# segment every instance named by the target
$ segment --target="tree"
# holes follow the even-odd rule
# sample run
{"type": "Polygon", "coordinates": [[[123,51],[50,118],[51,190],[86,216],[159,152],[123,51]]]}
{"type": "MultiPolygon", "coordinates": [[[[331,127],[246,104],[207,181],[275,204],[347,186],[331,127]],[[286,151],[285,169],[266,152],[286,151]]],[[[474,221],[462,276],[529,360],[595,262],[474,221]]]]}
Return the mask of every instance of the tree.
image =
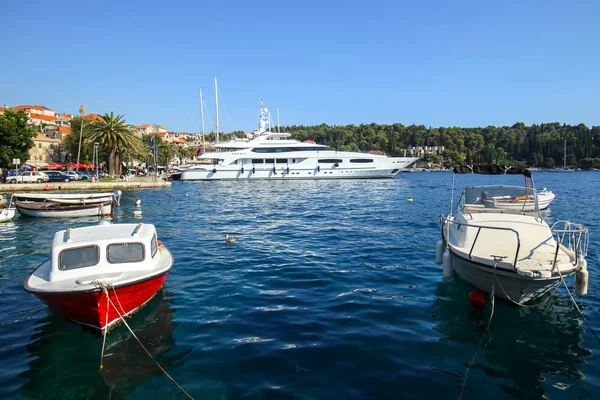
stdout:
{"type": "Polygon", "coordinates": [[[126,123],[122,115],[116,115],[112,112],[101,116],[102,121],[94,121],[90,124],[88,129],[89,135],[87,140],[90,142],[97,142],[107,150],[109,159],[108,162],[110,176],[120,175],[121,169],[120,159],[126,149],[132,149],[139,146],[139,139],[134,135],[133,131],[134,127],[126,123]]]}
{"type": "Polygon", "coordinates": [[[12,158],[19,158],[23,164],[28,159],[29,151],[34,145],[33,138],[36,137],[39,131],[37,127],[31,126],[27,124],[29,118],[25,112],[21,110],[15,112],[9,109],[0,115],[0,168],[10,168],[12,165],[12,158]]]}

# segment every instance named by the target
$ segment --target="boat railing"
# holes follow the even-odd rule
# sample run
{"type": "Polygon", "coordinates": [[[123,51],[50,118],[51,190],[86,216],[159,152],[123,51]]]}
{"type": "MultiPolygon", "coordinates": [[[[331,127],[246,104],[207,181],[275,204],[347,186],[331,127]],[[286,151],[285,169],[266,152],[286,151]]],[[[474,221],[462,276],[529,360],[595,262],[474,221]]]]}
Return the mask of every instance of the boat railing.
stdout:
{"type": "Polygon", "coordinates": [[[559,220],[552,225],[551,230],[552,233],[556,242],[573,252],[575,256],[574,265],[580,258],[584,258],[587,254],[589,243],[589,232],[588,228],[580,224],[565,220],[559,220]]]}
{"type": "MultiPolygon", "coordinates": [[[[495,227],[478,225],[468,224],[463,223],[454,221],[442,215],[441,218],[443,222],[448,224],[448,235],[444,237],[446,241],[449,236],[450,225],[456,225],[457,229],[463,226],[470,228],[476,228],[477,232],[472,244],[468,255],[469,259],[472,259],[472,254],[482,229],[490,230],[503,231],[507,231],[511,232],[515,234],[517,243],[515,255],[513,264],[513,268],[516,272],[517,268],[516,267],[521,244],[519,232],[514,229],[505,227],[495,227]]],[[[442,229],[443,232],[443,226],[442,229]]]]}

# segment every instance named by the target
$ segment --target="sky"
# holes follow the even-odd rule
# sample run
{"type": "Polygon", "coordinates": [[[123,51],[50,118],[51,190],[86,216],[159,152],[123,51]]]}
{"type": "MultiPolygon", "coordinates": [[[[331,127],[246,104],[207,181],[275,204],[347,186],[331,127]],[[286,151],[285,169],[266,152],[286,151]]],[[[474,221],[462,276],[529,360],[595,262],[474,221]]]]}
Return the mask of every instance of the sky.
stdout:
{"type": "Polygon", "coordinates": [[[43,105],[56,111],[76,114],[81,103],[88,113],[122,113],[129,124],[161,124],[170,131],[200,132],[201,124],[199,89],[203,90],[205,105],[205,132],[210,132],[215,121],[214,77],[218,78],[220,97],[219,131],[253,130],[258,122],[259,97],[272,112],[274,122],[279,108],[281,125],[394,123],[469,127],[554,122],[600,126],[600,2],[589,0],[449,1],[445,0],[395,1],[203,1],[105,0],[51,1],[31,0],[25,3],[12,1],[0,5],[0,105],[43,105]]]}

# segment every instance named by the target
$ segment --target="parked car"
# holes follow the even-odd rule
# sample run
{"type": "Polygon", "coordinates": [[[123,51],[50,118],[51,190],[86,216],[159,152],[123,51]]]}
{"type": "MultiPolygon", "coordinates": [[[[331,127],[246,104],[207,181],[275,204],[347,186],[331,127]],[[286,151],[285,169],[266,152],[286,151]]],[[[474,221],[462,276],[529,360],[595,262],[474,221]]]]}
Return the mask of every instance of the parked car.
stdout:
{"type": "Polygon", "coordinates": [[[47,175],[49,179],[50,182],[69,182],[71,181],[71,177],[60,171],[44,171],[43,173],[47,175]]]}
{"type": "Polygon", "coordinates": [[[76,173],[80,176],[79,180],[91,180],[91,175],[88,174],[88,173],[81,171],[77,171],[76,173]]]}
{"type": "Polygon", "coordinates": [[[39,183],[46,182],[50,179],[43,172],[35,171],[27,171],[20,174],[16,176],[9,177],[7,180],[8,183],[39,183]]]}
{"type": "Polygon", "coordinates": [[[76,171],[65,171],[65,174],[72,180],[79,180],[81,178],[76,171]]]}

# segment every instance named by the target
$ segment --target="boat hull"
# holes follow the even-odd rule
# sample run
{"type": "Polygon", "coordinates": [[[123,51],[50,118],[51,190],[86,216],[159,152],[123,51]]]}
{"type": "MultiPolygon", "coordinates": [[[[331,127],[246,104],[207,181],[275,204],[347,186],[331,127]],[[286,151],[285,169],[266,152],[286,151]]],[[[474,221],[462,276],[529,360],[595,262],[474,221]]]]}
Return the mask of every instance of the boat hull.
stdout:
{"type": "Polygon", "coordinates": [[[15,216],[16,210],[15,208],[3,208],[5,209],[0,209],[0,223],[10,221],[15,216]]]}
{"type": "Polygon", "coordinates": [[[259,167],[248,165],[231,165],[225,166],[221,165],[191,168],[182,172],[180,180],[184,181],[203,180],[308,180],[331,179],[377,179],[394,178],[396,174],[412,163],[413,159],[401,159],[397,161],[381,160],[381,165],[375,165],[367,167],[342,168],[333,166],[329,167],[316,165],[312,167],[279,166],[269,167],[259,167]]]}
{"type": "Polygon", "coordinates": [[[132,314],[154,297],[162,287],[168,275],[168,270],[162,274],[145,280],[113,288],[108,289],[109,297],[117,309],[107,300],[105,292],[99,288],[90,291],[57,293],[33,292],[37,297],[47,305],[50,310],[62,314],[67,318],[77,323],[102,330],[114,328],[120,321],[119,313],[124,316],[132,314]]]}
{"type": "Polygon", "coordinates": [[[493,288],[495,296],[508,301],[514,301],[522,304],[534,301],[545,295],[553,289],[560,283],[560,277],[556,276],[549,278],[530,278],[522,276],[515,272],[498,269],[494,270],[492,267],[467,260],[455,253],[450,249],[452,268],[460,278],[478,289],[491,293],[493,288]]]}
{"type": "Polygon", "coordinates": [[[113,206],[112,202],[108,203],[102,203],[86,205],[66,205],[57,203],[45,208],[39,206],[48,205],[48,203],[32,202],[15,202],[15,206],[21,215],[30,217],[53,218],[71,218],[95,216],[107,216],[112,215],[113,210],[113,206]]]}

